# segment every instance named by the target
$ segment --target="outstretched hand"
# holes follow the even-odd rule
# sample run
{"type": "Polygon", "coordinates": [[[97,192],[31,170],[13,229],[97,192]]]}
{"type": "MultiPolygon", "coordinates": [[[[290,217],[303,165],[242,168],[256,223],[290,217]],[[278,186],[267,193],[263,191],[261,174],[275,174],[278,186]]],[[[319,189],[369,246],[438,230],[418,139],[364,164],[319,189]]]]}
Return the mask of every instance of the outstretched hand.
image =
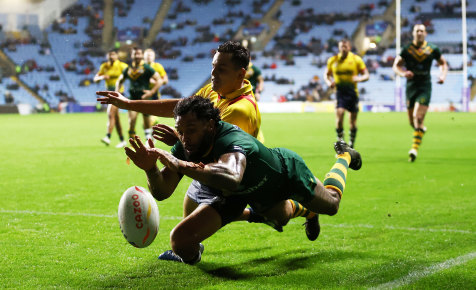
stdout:
{"type": "Polygon", "coordinates": [[[119,108],[123,109],[127,109],[126,107],[129,100],[120,93],[115,91],[97,91],[96,94],[103,97],[98,97],[96,100],[102,104],[111,104],[119,108]]]}
{"type": "Polygon", "coordinates": [[[167,125],[163,124],[158,124],[154,126],[153,127],[153,136],[156,140],[160,141],[169,146],[173,146],[179,139],[177,131],[173,128],[167,125]]]}
{"type": "Polygon", "coordinates": [[[149,139],[148,142],[149,148],[145,147],[145,146],[137,135],[133,138],[130,138],[129,141],[130,144],[134,150],[128,147],[124,148],[127,156],[133,161],[135,165],[144,170],[147,171],[153,168],[156,164],[158,158],[158,154],[152,149],[155,149],[152,139],[149,139]]]}

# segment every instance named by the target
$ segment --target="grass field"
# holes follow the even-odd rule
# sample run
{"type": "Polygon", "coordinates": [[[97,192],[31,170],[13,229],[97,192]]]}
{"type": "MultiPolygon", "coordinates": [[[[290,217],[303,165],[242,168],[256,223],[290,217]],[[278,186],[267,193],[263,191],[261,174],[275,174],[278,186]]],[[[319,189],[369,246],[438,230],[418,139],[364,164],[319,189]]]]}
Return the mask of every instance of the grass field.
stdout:
{"type": "MultiPolygon", "coordinates": [[[[339,213],[334,217],[321,216],[321,235],[317,241],[309,242],[304,234],[303,219],[294,219],[281,234],[264,225],[243,222],[230,224],[204,242],[205,251],[201,262],[196,266],[156,260],[158,255],[169,248],[169,232],[180,220],[182,199],[191,179],[183,180],[174,196],[158,204],[161,217],[159,234],[152,245],[144,249],[137,249],[128,244],[122,236],[117,219],[117,206],[124,190],[133,185],[147,186],[145,176],[135,165],[126,165],[124,150],[104,146],[99,141],[105,131],[106,114],[0,115],[2,165],[0,169],[0,288],[111,288],[246,288],[302,289],[309,288],[418,288],[463,289],[476,288],[476,177],[476,115],[461,113],[429,113],[426,123],[428,128],[417,161],[412,164],[407,162],[407,153],[411,144],[411,132],[404,113],[373,114],[364,112],[359,118],[359,130],[356,145],[364,157],[361,171],[350,171],[339,213]]],[[[287,147],[301,154],[316,175],[321,179],[334,163],[333,143],[335,139],[333,114],[263,114],[263,127],[267,145],[271,147],[287,147]]],[[[114,133],[113,145],[119,140],[114,133]]]]}

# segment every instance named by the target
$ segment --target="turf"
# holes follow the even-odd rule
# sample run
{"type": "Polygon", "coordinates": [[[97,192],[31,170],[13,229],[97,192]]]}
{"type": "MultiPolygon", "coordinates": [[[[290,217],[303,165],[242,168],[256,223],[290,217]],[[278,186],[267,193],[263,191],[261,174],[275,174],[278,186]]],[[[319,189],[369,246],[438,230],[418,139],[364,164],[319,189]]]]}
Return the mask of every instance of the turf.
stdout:
{"type": "MultiPolygon", "coordinates": [[[[264,225],[242,222],[228,225],[206,241],[202,262],[195,266],[157,260],[158,254],[169,248],[169,232],[180,219],[182,199],[191,179],[184,179],[170,199],[158,203],[161,217],[159,234],[152,245],[144,249],[137,249],[129,245],[121,234],[116,216],[119,199],[125,189],[133,185],[146,186],[145,176],[136,166],[126,164],[123,150],[105,146],[98,141],[104,135],[106,114],[40,114],[27,116],[0,115],[2,165],[0,169],[0,284],[2,288],[110,288],[254,288],[294,289],[317,288],[354,288],[385,287],[463,289],[474,288],[476,284],[476,253],[475,200],[476,119],[474,114],[456,113],[429,113],[426,122],[428,131],[424,138],[419,156],[415,164],[406,162],[412,134],[404,113],[362,113],[359,117],[359,128],[356,146],[363,155],[363,168],[356,172],[350,171],[339,213],[333,217],[321,216],[322,234],[316,242],[309,242],[305,237],[302,218],[293,220],[281,234],[264,225]]],[[[322,178],[334,162],[333,143],[335,139],[333,114],[263,114],[263,126],[267,146],[287,147],[301,154],[317,177],[322,178]]],[[[119,141],[114,132],[113,145],[119,141]]],[[[122,115],[122,123],[126,125],[126,116],[122,115]]]]}

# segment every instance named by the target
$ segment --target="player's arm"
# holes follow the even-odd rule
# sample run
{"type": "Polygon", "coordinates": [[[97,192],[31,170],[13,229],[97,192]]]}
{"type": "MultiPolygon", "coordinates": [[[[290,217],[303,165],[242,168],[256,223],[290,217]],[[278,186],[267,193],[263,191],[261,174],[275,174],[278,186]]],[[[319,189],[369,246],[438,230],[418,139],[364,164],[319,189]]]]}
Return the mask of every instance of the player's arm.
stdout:
{"type": "Polygon", "coordinates": [[[161,117],[173,117],[173,110],[180,99],[171,99],[149,100],[130,100],[126,98],[118,92],[108,91],[99,91],[95,93],[100,96],[96,100],[102,104],[111,104],[121,109],[130,110],[142,113],[156,116],[161,117]]]}
{"type": "Polygon", "coordinates": [[[355,76],[354,76],[353,80],[356,82],[364,82],[368,80],[369,78],[369,73],[367,68],[365,68],[359,71],[359,75],[355,76]]]}
{"type": "Polygon", "coordinates": [[[163,83],[163,81],[159,74],[156,71],[151,78],[154,81],[150,82],[154,84],[154,86],[149,90],[144,90],[145,94],[143,96],[142,94],[142,99],[147,99],[151,97],[156,94],[158,90],[163,83]]]}
{"type": "Polygon", "coordinates": [[[439,84],[443,84],[446,78],[446,77],[448,70],[448,66],[446,61],[444,57],[442,55],[437,61],[437,62],[439,66],[440,71],[440,75],[438,81],[439,84]]]}
{"type": "Polygon", "coordinates": [[[94,77],[93,80],[94,82],[98,82],[102,80],[110,78],[104,73],[104,71],[103,66],[101,66],[99,71],[98,72],[94,77]]]}
{"type": "Polygon", "coordinates": [[[168,152],[157,148],[151,149],[149,150],[157,152],[158,159],[164,166],[177,173],[185,175],[211,187],[223,190],[225,195],[228,192],[236,191],[241,183],[246,166],[246,158],[244,154],[240,152],[236,152],[226,153],[220,156],[217,162],[206,164],[189,162],[181,160],[177,158],[168,152]]]}
{"type": "Polygon", "coordinates": [[[400,76],[409,79],[413,78],[414,73],[410,71],[405,69],[404,66],[404,62],[403,58],[399,55],[398,54],[394,61],[392,68],[395,73],[400,76]]]}
{"type": "MultiPolygon", "coordinates": [[[[134,139],[130,139],[129,141],[133,149],[126,147],[125,150],[126,154],[134,163],[134,164],[146,172],[149,188],[153,196],[158,200],[163,200],[171,196],[183,175],[166,167],[159,170],[156,163],[158,156],[153,150],[148,150],[143,144],[137,135],[134,139]]],[[[149,147],[154,148],[153,142],[149,140],[149,147]]]]}
{"type": "Polygon", "coordinates": [[[115,85],[115,91],[118,92],[120,91],[120,89],[125,81],[125,79],[124,74],[121,74],[118,78],[115,85]]]}
{"type": "Polygon", "coordinates": [[[335,87],[335,82],[332,75],[332,70],[331,70],[328,68],[326,68],[324,75],[324,80],[326,83],[328,87],[333,88],[335,87]]]}
{"type": "Polygon", "coordinates": [[[259,75],[257,78],[256,91],[255,89],[256,93],[255,96],[257,101],[259,101],[261,94],[264,88],[264,79],[262,75],[259,75]]]}

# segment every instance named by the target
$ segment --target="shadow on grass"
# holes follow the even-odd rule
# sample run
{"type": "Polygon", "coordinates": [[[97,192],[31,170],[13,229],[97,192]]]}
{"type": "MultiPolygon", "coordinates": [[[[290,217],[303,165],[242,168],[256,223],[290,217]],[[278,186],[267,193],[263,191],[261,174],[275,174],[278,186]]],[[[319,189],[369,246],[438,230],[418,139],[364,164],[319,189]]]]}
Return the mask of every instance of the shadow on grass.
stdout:
{"type": "Polygon", "coordinates": [[[325,270],[326,266],[326,262],[333,263],[334,260],[356,259],[362,256],[362,253],[356,253],[344,251],[320,252],[308,254],[298,250],[293,250],[277,255],[262,257],[246,261],[238,264],[221,266],[217,267],[216,263],[203,262],[197,265],[199,269],[211,276],[228,280],[242,280],[251,279],[259,277],[271,277],[284,275],[293,271],[308,268],[311,263],[322,262],[319,266],[325,270]]]}

